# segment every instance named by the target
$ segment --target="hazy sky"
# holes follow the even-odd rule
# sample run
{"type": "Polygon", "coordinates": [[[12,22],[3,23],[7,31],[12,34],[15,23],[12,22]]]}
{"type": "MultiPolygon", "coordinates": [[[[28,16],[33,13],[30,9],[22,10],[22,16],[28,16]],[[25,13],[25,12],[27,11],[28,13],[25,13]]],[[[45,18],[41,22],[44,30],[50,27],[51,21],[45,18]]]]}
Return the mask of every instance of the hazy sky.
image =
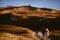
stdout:
{"type": "Polygon", "coordinates": [[[43,7],[56,9],[60,10],[60,0],[0,0],[0,6],[8,6],[6,5],[18,6],[31,5],[37,7],[43,7]]]}

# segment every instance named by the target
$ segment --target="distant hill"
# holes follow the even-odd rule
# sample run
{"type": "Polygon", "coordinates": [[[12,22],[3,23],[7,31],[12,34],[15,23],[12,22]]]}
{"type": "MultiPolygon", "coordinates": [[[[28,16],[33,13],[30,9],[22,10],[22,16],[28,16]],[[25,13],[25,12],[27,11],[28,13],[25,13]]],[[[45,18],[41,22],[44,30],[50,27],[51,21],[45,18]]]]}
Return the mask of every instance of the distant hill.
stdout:
{"type": "Polygon", "coordinates": [[[60,11],[58,10],[46,8],[40,8],[29,6],[21,6],[17,7],[4,7],[0,8],[0,14],[6,14],[11,13],[13,15],[20,16],[24,18],[27,18],[32,16],[36,16],[46,18],[55,18],[60,17],[60,11]]]}

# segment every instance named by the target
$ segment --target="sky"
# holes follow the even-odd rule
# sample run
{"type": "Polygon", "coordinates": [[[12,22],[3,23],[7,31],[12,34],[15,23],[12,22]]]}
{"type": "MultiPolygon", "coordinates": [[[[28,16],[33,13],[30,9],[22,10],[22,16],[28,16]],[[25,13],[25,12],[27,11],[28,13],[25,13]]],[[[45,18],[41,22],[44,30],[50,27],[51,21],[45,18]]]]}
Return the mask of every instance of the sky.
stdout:
{"type": "Polygon", "coordinates": [[[60,10],[60,0],[0,0],[0,7],[3,7],[8,5],[11,6],[23,6],[30,5],[34,7],[37,7],[42,8],[40,7],[44,8],[42,7],[46,8],[50,8],[60,10]]]}

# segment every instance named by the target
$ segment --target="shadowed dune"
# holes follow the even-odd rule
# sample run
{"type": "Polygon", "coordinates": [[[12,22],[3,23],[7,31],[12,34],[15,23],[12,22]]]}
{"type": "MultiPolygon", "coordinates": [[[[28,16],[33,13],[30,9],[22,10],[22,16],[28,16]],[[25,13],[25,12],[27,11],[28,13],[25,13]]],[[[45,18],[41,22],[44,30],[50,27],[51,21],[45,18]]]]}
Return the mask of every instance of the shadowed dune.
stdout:
{"type": "Polygon", "coordinates": [[[39,31],[39,28],[46,27],[47,25],[50,30],[53,29],[51,30],[56,29],[60,29],[59,25],[60,27],[60,17],[59,17],[55,19],[49,19],[51,18],[44,19],[43,17],[33,16],[30,17],[25,19],[21,17],[17,16],[15,16],[10,13],[11,14],[0,14],[0,25],[5,24],[11,25],[15,25],[25,27],[35,31],[37,31],[37,28],[39,31]]]}

